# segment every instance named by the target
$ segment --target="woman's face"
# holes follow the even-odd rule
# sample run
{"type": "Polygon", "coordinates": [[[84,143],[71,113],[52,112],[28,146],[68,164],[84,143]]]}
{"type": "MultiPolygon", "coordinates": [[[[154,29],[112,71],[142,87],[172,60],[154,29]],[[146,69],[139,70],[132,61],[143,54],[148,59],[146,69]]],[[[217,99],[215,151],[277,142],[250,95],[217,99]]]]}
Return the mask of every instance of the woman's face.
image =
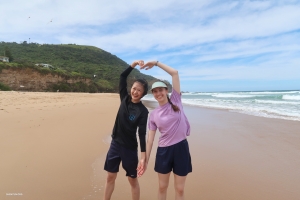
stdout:
{"type": "Polygon", "coordinates": [[[167,101],[168,90],[166,88],[162,87],[156,87],[158,88],[154,88],[152,91],[152,93],[155,99],[159,102],[163,102],[167,101]]]}
{"type": "Polygon", "coordinates": [[[134,82],[131,88],[131,92],[130,92],[132,100],[132,102],[136,103],[140,101],[141,98],[143,97],[144,89],[141,83],[137,82],[134,82]]]}

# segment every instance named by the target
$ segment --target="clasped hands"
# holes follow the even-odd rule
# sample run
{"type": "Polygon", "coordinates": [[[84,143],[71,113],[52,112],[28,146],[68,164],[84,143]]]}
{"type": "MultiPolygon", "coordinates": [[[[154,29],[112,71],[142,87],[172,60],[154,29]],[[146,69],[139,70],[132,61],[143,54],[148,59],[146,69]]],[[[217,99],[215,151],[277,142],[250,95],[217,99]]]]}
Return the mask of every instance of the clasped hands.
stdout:
{"type": "Polygon", "coordinates": [[[147,163],[145,159],[140,159],[137,169],[137,176],[140,177],[143,175],[147,168],[147,163]]]}
{"type": "Polygon", "coordinates": [[[158,61],[150,61],[146,63],[145,64],[143,60],[138,60],[134,61],[131,65],[131,67],[135,68],[138,64],[140,67],[140,69],[144,69],[147,70],[152,68],[157,62],[158,61]]]}

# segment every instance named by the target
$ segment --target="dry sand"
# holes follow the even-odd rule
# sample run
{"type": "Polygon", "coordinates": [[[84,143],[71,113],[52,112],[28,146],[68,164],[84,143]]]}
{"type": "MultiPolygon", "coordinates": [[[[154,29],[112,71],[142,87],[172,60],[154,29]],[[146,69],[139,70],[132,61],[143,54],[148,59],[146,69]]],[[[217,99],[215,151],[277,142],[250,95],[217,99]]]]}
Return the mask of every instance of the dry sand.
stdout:
{"type": "MultiPolygon", "coordinates": [[[[109,147],[110,136],[119,104],[118,94],[48,93],[10,92],[0,92],[0,199],[37,200],[65,200],[102,199],[106,173],[103,169],[103,165],[106,153],[109,147]]],[[[193,172],[187,176],[186,191],[186,199],[190,200],[205,199],[225,200],[280,199],[296,200],[300,198],[300,122],[265,118],[252,116],[226,111],[185,106],[185,111],[190,121],[192,129],[191,134],[188,138],[193,164],[193,172]]],[[[157,175],[153,170],[156,147],[155,142],[151,160],[145,175],[139,179],[141,190],[141,199],[150,200],[156,199],[157,189],[157,175]]],[[[112,199],[130,200],[130,188],[122,168],[116,182],[116,186],[112,199]]],[[[171,177],[168,195],[168,199],[174,199],[173,178],[171,177]]],[[[149,108],[153,105],[148,102],[144,101],[149,108]]],[[[157,133],[156,142],[160,134],[157,133]]]]}

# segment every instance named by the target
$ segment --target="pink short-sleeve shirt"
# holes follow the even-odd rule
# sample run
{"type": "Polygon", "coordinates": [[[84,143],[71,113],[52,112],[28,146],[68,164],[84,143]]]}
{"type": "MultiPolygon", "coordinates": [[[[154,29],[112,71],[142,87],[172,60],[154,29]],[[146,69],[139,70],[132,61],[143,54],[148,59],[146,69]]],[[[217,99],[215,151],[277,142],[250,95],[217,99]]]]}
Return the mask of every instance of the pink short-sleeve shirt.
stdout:
{"type": "Polygon", "coordinates": [[[161,134],[159,140],[158,147],[163,147],[170,146],[179,142],[185,139],[190,135],[190,125],[186,116],[184,113],[182,104],[181,99],[181,95],[177,91],[173,89],[171,95],[170,99],[173,104],[179,107],[180,111],[176,112],[172,109],[171,103],[166,103],[165,105],[159,106],[152,111],[149,118],[148,122],[148,126],[149,130],[156,130],[158,129],[161,134]]]}

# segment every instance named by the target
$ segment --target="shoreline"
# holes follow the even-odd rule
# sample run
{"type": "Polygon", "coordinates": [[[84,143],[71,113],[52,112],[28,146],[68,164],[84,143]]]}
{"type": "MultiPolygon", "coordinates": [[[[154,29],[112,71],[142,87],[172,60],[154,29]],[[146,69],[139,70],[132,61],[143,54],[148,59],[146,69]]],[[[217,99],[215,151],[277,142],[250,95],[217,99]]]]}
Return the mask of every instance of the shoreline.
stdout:
{"type": "MultiPolygon", "coordinates": [[[[273,119],[277,119],[291,121],[295,121],[300,122],[300,119],[296,119],[289,117],[291,116],[280,115],[276,115],[279,117],[267,115],[264,116],[252,113],[247,112],[245,111],[241,111],[237,109],[221,108],[205,106],[193,104],[185,103],[183,103],[183,106],[186,106],[198,108],[217,110],[224,111],[232,112],[242,114],[258,117],[273,119]]],[[[145,102],[148,106],[149,104],[149,108],[153,109],[158,105],[156,101],[156,100],[145,99],[141,101],[145,102]]]]}

